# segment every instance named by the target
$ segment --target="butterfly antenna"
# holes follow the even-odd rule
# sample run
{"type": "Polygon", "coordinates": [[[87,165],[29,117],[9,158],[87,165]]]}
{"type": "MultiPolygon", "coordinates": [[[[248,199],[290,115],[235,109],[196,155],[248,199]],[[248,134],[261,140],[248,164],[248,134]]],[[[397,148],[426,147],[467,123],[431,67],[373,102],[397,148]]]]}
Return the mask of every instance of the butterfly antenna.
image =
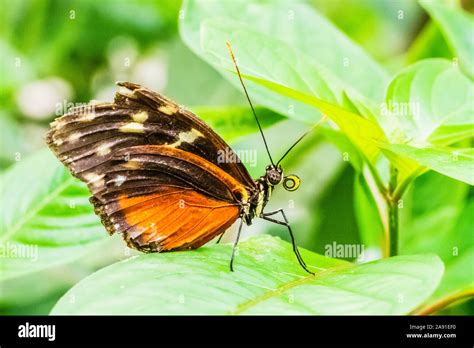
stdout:
{"type": "Polygon", "coordinates": [[[268,145],[261,126],[250,98],[244,83],[237,63],[232,50],[231,45],[229,41],[227,41],[226,44],[229,51],[232,59],[234,63],[238,76],[245,93],[247,99],[250,105],[253,114],[257,123],[260,132],[268,155],[271,163],[274,167],[275,165],[271,156],[268,145]]]}
{"type": "Polygon", "coordinates": [[[301,140],[307,135],[313,131],[324,122],[327,120],[327,116],[324,115],[313,127],[306,132],[294,143],[290,147],[278,161],[276,165],[278,166],[280,163],[301,140]]]}

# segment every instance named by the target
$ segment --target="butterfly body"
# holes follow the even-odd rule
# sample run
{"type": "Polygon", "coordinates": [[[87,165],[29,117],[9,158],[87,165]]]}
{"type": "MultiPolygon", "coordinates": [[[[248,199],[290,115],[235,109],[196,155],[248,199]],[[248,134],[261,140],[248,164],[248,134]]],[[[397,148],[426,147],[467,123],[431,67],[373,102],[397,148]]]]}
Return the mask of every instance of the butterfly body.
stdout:
{"type": "MultiPolygon", "coordinates": [[[[242,217],[247,225],[251,225],[254,218],[259,217],[262,213],[265,207],[269,201],[275,185],[280,182],[271,183],[269,177],[273,175],[273,171],[277,169],[268,167],[266,173],[255,181],[255,190],[250,193],[249,197],[248,207],[242,211],[242,217]]],[[[282,172],[279,168],[280,176],[282,172]]]]}

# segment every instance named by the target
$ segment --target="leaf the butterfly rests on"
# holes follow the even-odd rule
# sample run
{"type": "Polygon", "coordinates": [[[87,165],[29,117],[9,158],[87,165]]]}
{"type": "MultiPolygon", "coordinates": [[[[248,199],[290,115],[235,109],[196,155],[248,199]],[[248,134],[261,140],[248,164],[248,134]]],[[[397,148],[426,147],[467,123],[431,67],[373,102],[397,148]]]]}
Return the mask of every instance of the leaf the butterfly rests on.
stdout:
{"type": "Polygon", "coordinates": [[[209,127],[195,115],[157,93],[132,83],[121,83],[113,103],[98,103],[76,108],[53,122],[47,137],[47,144],[72,173],[87,184],[93,195],[91,201],[109,233],[121,232],[130,246],[143,251],[162,251],[198,247],[223,232],[239,217],[241,198],[248,198],[248,192],[254,190],[255,184],[245,168],[239,161],[225,162],[219,161],[219,152],[233,153],[228,145],[209,127]]]}

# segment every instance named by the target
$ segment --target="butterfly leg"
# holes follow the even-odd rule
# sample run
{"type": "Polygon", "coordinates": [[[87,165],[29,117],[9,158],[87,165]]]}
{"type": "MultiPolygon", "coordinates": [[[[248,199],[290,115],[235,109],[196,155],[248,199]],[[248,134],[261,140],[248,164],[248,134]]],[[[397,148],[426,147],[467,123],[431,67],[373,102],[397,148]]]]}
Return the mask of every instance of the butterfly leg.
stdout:
{"type": "Polygon", "coordinates": [[[283,210],[284,209],[280,209],[275,211],[267,213],[261,213],[260,217],[265,220],[281,225],[286,226],[289,232],[294,252],[300,265],[309,273],[314,275],[314,273],[309,270],[301,255],[297,246],[296,243],[292,230],[287,218],[283,210]],[[268,217],[276,214],[280,212],[282,216],[284,220],[285,221],[281,221],[273,218],[268,217]]]}
{"type": "Polygon", "coordinates": [[[233,246],[232,254],[230,262],[230,271],[234,272],[233,265],[235,254],[236,248],[239,240],[241,231],[242,229],[243,223],[243,219],[241,219],[236,239],[233,246]]]}
{"type": "Polygon", "coordinates": [[[221,240],[225,233],[225,230],[219,237],[216,243],[217,244],[219,244],[221,240]]]}

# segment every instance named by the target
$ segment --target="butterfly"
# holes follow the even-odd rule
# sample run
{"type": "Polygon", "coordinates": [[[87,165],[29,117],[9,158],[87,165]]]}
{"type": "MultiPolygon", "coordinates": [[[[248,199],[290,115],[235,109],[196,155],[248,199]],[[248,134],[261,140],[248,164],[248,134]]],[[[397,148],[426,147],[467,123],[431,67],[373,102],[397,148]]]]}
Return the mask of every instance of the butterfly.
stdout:
{"type": "MultiPolygon", "coordinates": [[[[92,195],[90,201],[109,234],[120,233],[129,247],[145,252],[161,252],[194,249],[223,234],[236,220],[241,219],[229,266],[232,272],[236,247],[239,240],[243,224],[250,225],[256,217],[287,227],[290,234],[294,252],[299,263],[307,272],[311,273],[298,250],[291,227],[283,210],[263,212],[275,187],[281,184],[287,191],[294,191],[300,186],[300,179],[295,175],[284,176],[280,161],[274,163],[230,46],[228,45],[241,82],[262,135],[271,162],[262,176],[255,180],[251,177],[246,168],[226,142],[196,115],[162,95],[140,85],[128,82],[119,82],[114,102],[91,103],[85,106],[73,108],[69,112],[53,121],[46,137],[47,144],[53,152],[75,177],[86,183],[92,195]],[[222,153],[230,154],[233,161],[222,161],[222,153]]],[[[302,136],[285,154],[282,158],[300,141],[302,136]]]]}

